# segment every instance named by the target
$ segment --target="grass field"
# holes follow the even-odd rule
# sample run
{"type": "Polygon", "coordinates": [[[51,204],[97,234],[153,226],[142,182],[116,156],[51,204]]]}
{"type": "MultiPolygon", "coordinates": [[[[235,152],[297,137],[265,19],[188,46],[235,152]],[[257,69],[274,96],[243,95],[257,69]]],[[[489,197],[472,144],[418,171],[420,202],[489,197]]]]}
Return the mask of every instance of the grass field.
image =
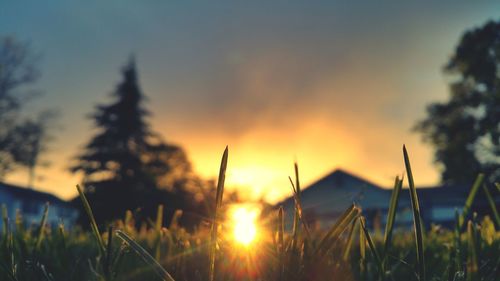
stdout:
{"type": "MultiPolygon", "coordinates": [[[[384,233],[371,232],[366,228],[362,210],[357,206],[350,206],[329,230],[323,231],[310,229],[303,221],[300,200],[300,188],[297,165],[295,179],[290,179],[294,191],[295,215],[293,230],[285,233],[283,208],[279,208],[266,217],[254,217],[259,230],[254,240],[250,229],[238,224],[238,217],[228,220],[223,211],[227,209],[223,204],[224,182],[228,154],[227,147],[222,158],[217,188],[216,203],[211,226],[202,227],[191,233],[178,226],[174,217],[170,226],[162,225],[162,205],[155,221],[139,229],[135,228],[132,213],[127,213],[122,220],[117,221],[106,229],[100,229],[95,223],[90,205],[79,188],[80,197],[88,215],[91,228],[90,232],[74,229],[70,230],[61,225],[55,228],[46,226],[46,215],[49,210],[48,205],[38,225],[25,228],[19,214],[11,220],[4,207],[3,216],[3,231],[0,243],[0,280],[24,281],[31,280],[184,280],[188,281],[251,280],[275,281],[290,280],[420,280],[475,280],[500,281],[500,232],[496,229],[500,224],[495,204],[491,204],[493,217],[480,218],[469,212],[474,198],[479,188],[486,188],[481,174],[472,187],[470,195],[461,212],[457,212],[455,229],[443,229],[438,226],[425,230],[420,218],[418,193],[415,189],[408,154],[404,148],[404,156],[414,216],[414,227],[412,231],[401,231],[394,228],[397,203],[404,179],[396,178],[384,233]],[[229,233],[240,233],[236,240],[229,233]]],[[[500,186],[487,193],[491,200],[491,192],[500,192],[500,186]]]]}

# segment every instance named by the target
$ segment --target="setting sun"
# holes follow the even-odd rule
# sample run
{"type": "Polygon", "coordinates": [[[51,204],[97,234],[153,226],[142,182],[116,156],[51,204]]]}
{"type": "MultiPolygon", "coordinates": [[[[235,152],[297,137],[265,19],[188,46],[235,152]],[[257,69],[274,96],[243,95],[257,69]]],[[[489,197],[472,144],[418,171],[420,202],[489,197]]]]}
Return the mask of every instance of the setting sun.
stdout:
{"type": "Polygon", "coordinates": [[[230,213],[230,217],[232,230],[232,234],[234,241],[244,246],[248,246],[249,245],[256,240],[258,234],[258,230],[256,222],[259,212],[258,208],[251,206],[243,205],[239,204],[233,208],[230,213]]]}

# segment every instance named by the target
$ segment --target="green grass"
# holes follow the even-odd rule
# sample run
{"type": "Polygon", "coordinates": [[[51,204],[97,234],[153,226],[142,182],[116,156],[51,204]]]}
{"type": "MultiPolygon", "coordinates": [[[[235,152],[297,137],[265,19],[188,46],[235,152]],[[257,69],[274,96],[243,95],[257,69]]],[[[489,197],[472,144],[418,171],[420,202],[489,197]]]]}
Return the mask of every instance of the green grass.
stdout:
{"type": "Polygon", "coordinates": [[[190,233],[176,223],[183,212],[176,212],[175,217],[169,226],[163,225],[162,206],[158,207],[157,217],[150,224],[137,229],[131,212],[127,212],[122,220],[118,220],[106,228],[99,229],[94,219],[90,205],[80,187],[77,188],[91,227],[90,233],[77,228],[67,229],[61,224],[57,227],[47,226],[48,205],[37,225],[24,226],[20,214],[16,214],[14,223],[10,218],[6,208],[2,208],[3,228],[0,238],[0,280],[17,281],[39,280],[44,281],[74,280],[117,281],[153,280],[182,281],[207,281],[258,280],[269,281],[378,280],[431,281],[438,280],[459,281],[497,281],[500,271],[500,233],[498,229],[498,211],[492,201],[499,190],[492,188],[486,190],[494,218],[481,218],[469,213],[475,196],[482,185],[482,175],[477,178],[461,214],[457,212],[456,227],[450,230],[435,226],[425,231],[420,216],[420,208],[407,149],[403,151],[414,217],[414,226],[412,231],[395,228],[399,200],[404,179],[397,177],[388,207],[387,223],[384,235],[377,235],[367,229],[362,209],[358,206],[351,205],[329,229],[322,231],[308,226],[304,219],[302,211],[298,165],[295,165],[295,179],[290,178],[295,203],[293,231],[285,231],[285,214],[282,206],[261,219],[264,238],[248,248],[242,248],[225,238],[229,227],[224,224],[223,202],[224,182],[228,159],[228,148],[223,153],[210,227],[201,225],[197,231],[190,233]]]}
{"type": "Polygon", "coordinates": [[[417,272],[418,280],[422,281],[426,280],[425,275],[425,261],[423,237],[423,224],[420,213],[419,201],[418,198],[412,172],[409,158],[408,153],[405,146],[403,146],[403,152],[404,160],[406,168],[408,181],[409,185],[411,202],[412,206],[414,223],[414,229],[416,245],[417,263],[417,272]]]}

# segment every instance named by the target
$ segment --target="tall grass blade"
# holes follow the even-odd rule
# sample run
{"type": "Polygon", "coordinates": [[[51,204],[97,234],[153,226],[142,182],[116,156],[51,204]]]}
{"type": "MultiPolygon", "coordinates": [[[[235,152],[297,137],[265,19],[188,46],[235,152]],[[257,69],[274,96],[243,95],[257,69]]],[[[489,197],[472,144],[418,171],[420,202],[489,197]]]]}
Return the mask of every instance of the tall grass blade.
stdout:
{"type": "Polygon", "coordinates": [[[472,206],[472,205],[477,193],[483,182],[485,177],[483,173],[479,174],[474,182],[470,192],[467,198],[465,203],[461,214],[459,220],[459,226],[461,230],[463,226],[472,206]]]}
{"type": "Polygon", "coordinates": [[[500,228],[500,216],[496,207],[495,202],[491,194],[488,189],[488,188],[484,183],[483,188],[484,192],[493,214],[495,222],[498,228],[500,228]]]}
{"type": "Polygon", "coordinates": [[[48,215],[49,203],[47,202],[44,207],[44,209],[42,217],[40,222],[39,231],[35,244],[35,248],[37,251],[40,247],[41,243],[44,238],[45,232],[45,227],[47,220],[48,215]]]}
{"type": "Polygon", "coordinates": [[[300,221],[304,221],[301,218],[300,192],[301,192],[300,188],[300,184],[298,184],[299,179],[298,178],[298,166],[296,162],[294,164],[294,169],[296,181],[295,185],[290,177],[289,178],[293,190],[294,206],[295,211],[294,212],[294,216],[292,234],[292,249],[296,249],[298,241],[300,232],[300,221]]]}
{"type": "Polygon", "coordinates": [[[176,281],[172,277],[154,258],[142,247],[135,241],[125,233],[120,230],[116,231],[116,235],[132,248],[144,261],[154,269],[155,273],[165,281],[176,281]]]}
{"type": "Polygon", "coordinates": [[[97,241],[99,249],[103,254],[106,250],[106,248],[103,241],[93,214],[89,203],[84,193],[79,185],[76,186],[76,187],[83,205],[85,211],[90,221],[90,223],[94,236],[97,241]]]}
{"type": "Polygon", "coordinates": [[[369,232],[366,226],[365,222],[365,218],[361,216],[359,219],[360,224],[363,230],[364,237],[365,237],[371,251],[375,259],[377,267],[379,271],[381,277],[384,276],[384,266],[382,261],[369,232]]]}
{"type": "Polygon", "coordinates": [[[403,180],[397,176],[395,180],[394,187],[391,196],[389,208],[387,216],[387,220],[385,232],[384,242],[384,246],[383,259],[385,260],[392,238],[392,234],[399,200],[399,195],[402,188],[403,180]]]}
{"type": "Polygon", "coordinates": [[[228,155],[228,148],[226,145],[221,161],[217,186],[215,206],[212,225],[211,234],[211,239],[210,244],[211,246],[209,254],[209,281],[215,281],[215,263],[217,248],[217,237],[219,214],[219,210],[221,206],[222,202],[224,188],[225,176],[227,167],[228,155]]]}
{"type": "Polygon", "coordinates": [[[419,203],[413,177],[409,158],[408,153],[405,146],[403,144],[403,152],[410,192],[410,195],[413,213],[414,223],[414,229],[416,241],[417,258],[418,276],[419,281],[425,281],[425,267],[424,254],[423,231],[422,226],[423,224],[421,219],[419,203]]]}

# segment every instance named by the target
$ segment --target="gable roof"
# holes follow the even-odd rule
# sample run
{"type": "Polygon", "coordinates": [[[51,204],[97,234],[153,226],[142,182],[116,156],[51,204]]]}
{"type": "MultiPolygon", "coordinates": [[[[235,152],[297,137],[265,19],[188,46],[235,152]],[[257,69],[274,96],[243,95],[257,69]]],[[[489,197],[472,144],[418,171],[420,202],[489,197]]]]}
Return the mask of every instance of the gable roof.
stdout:
{"type": "Polygon", "coordinates": [[[344,182],[349,181],[353,183],[365,186],[376,188],[383,190],[383,188],[350,172],[344,170],[339,168],[327,175],[314,182],[308,186],[309,188],[304,189],[304,193],[307,190],[313,190],[319,188],[323,186],[342,186],[344,182]]]}
{"type": "MultiPolygon", "coordinates": [[[[347,198],[355,197],[365,202],[366,207],[373,204],[377,205],[382,204],[387,205],[389,202],[372,202],[391,195],[392,188],[383,188],[352,173],[341,169],[337,169],[314,182],[302,190],[301,195],[302,199],[319,200],[324,202],[326,196],[335,190],[339,192],[344,192],[347,198]],[[362,198],[364,197],[369,200],[367,202],[362,198]],[[376,198],[366,198],[367,197],[376,196],[376,198]]],[[[470,192],[472,183],[470,184],[463,184],[428,186],[419,187],[417,192],[421,203],[438,204],[447,204],[456,202],[463,205],[470,192]]],[[[409,200],[408,188],[404,188],[400,196],[400,202],[404,203],[409,200]]],[[[480,204],[486,200],[480,190],[476,197],[475,204],[480,204]]],[[[293,204],[293,197],[290,197],[280,202],[275,206],[293,204]]],[[[495,196],[495,202],[500,202],[500,196],[495,196]]]]}
{"type": "Polygon", "coordinates": [[[0,182],[0,191],[6,191],[14,197],[18,198],[48,202],[54,204],[67,205],[70,203],[63,200],[50,193],[43,192],[28,188],[18,186],[10,184],[0,182]]]}
{"type": "MultiPolygon", "coordinates": [[[[345,194],[350,198],[339,198],[336,200],[346,199],[348,204],[351,204],[353,198],[358,198],[362,195],[363,191],[373,191],[377,193],[385,194],[387,191],[381,187],[369,181],[365,180],[360,177],[342,169],[337,169],[314,182],[301,191],[301,196],[303,203],[308,199],[313,200],[314,197],[320,197],[325,196],[334,190],[347,193],[345,194]]],[[[293,196],[292,196],[277,204],[276,206],[283,205],[293,204],[293,196]]]]}

